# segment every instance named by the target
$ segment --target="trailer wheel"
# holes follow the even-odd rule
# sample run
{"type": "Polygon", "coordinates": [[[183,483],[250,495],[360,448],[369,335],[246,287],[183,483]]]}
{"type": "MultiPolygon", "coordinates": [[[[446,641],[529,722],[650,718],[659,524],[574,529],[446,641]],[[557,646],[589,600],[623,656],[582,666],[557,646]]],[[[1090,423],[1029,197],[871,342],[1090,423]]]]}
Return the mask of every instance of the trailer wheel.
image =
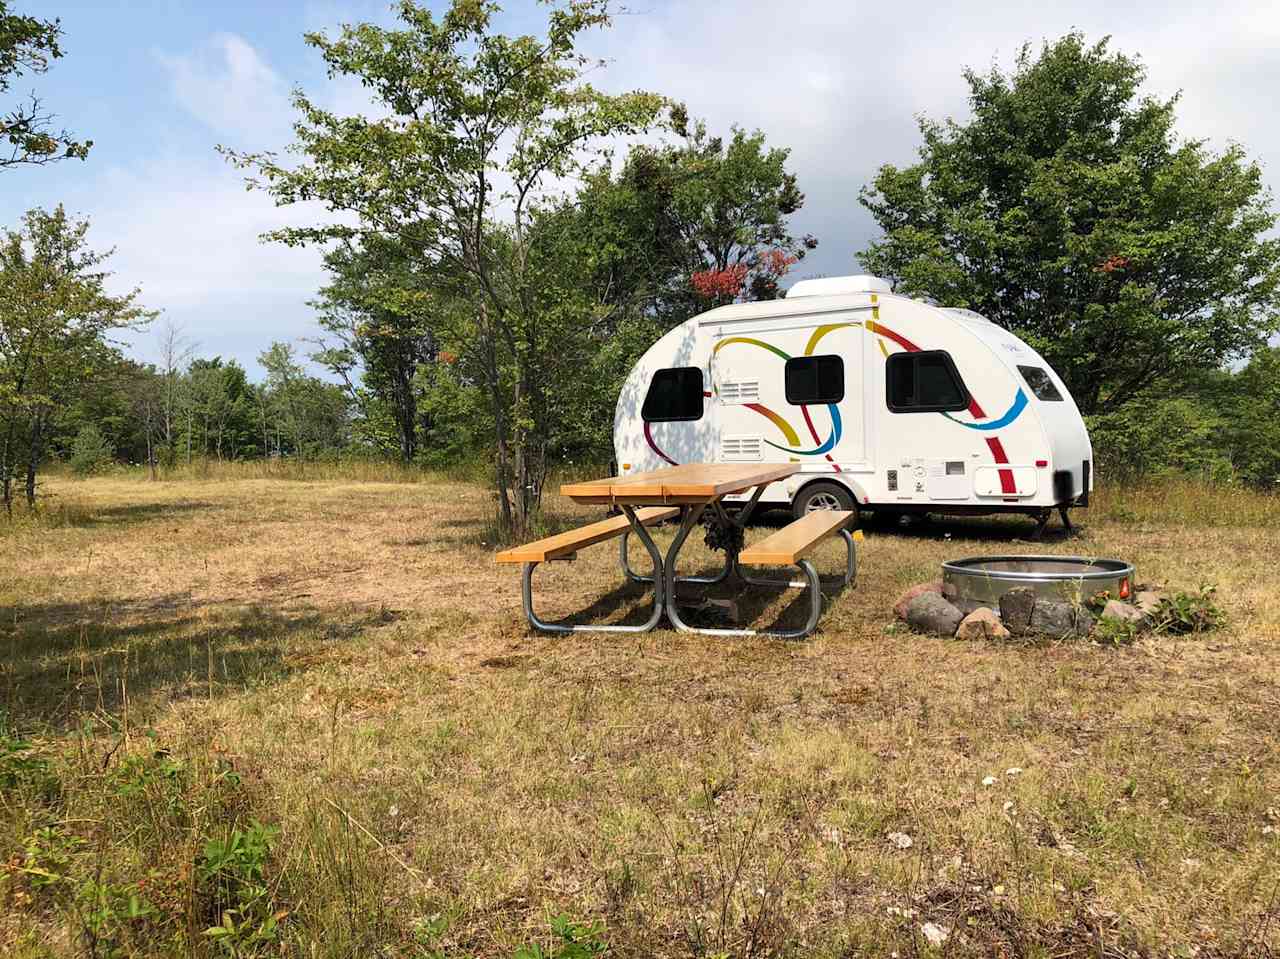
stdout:
{"type": "Polygon", "coordinates": [[[798,519],[815,510],[837,510],[852,511],[855,515],[854,519],[856,524],[858,507],[850,491],[843,485],[826,481],[813,483],[805,487],[795,498],[792,505],[794,519],[798,519]]]}

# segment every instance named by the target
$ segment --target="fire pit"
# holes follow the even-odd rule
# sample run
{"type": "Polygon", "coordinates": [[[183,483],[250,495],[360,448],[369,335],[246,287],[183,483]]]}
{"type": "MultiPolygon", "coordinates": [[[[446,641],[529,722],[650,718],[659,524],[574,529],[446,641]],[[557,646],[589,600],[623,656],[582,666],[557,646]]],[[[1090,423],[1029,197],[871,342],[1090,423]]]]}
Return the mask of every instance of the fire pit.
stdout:
{"type": "Polygon", "coordinates": [[[1132,589],[1134,570],[1132,564],[1113,559],[1095,559],[1071,556],[1008,555],[967,558],[943,563],[943,580],[946,593],[957,605],[998,607],[1001,595],[1016,587],[1028,587],[1041,599],[1078,605],[1096,594],[1106,591],[1113,598],[1129,600],[1132,589]]]}

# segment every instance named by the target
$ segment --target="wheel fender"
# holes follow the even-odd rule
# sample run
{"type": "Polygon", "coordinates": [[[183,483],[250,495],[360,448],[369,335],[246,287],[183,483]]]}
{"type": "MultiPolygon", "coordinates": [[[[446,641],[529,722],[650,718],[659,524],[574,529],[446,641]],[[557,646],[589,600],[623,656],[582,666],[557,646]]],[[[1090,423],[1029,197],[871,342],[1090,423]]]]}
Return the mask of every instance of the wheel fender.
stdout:
{"type": "Polygon", "coordinates": [[[869,503],[869,497],[865,489],[859,482],[852,478],[841,474],[830,474],[810,477],[796,489],[792,497],[792,503],[808,488],[817,483],[826,483],[833,482],[847,487],[853,495],[855,501],[860,508],[869,503]]]}

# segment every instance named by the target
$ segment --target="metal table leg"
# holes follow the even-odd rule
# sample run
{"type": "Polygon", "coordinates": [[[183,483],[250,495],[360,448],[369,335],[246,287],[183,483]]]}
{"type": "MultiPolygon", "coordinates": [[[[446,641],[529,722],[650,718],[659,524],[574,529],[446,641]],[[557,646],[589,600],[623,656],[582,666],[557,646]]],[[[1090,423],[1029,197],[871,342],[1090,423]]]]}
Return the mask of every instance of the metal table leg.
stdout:
{"type": "Polygon", "coordinates": [[[654,584],[654,599],[652,611],[647,621],[640,625],[575,625],[545,622],[539,618],[533,608],[532,589],[532,574],[538,563],[530,562],[524,564],[522,586],[524,612],[531,625],[540,630],[554,633],[599,632],[629,633],[650,631],[660,622],[663,612],[666,587],[663,558],[647,529],[638,521],[633,506],[622,506],[622,510],[627,517],[631,527],[646,548],[654,565],[654,576],[648,580],[654,584]]]}
{"type": "MultiPolygon", "coordinates": [[[[731,565],[745,582],[761,585],[783,585],[799,588],[807,588],[810,599],[810,611],[804,626],[794,630],[773,630],[702,628],[689,625],[680,616],[675,592],[677,561],[680,550],[707,506],[685,507],[679,532],[668,550],[665,564],[667,617],[678,631],[721,636],[765,636],[784,639],[802,638],[813,632],[821,616],[823,598],[819,576],[813,565],[805,558],[795,564],[804,578],[799,580],[781,581],[749,576],[739,567],[734,556],[727,561],[727,568],[731,565]]],[[[843,585],[848,586],[856,577],[856,548],[852,535],[846,530],[839,530],[846,542],[847,558],[843,585]]],[[[726,516],[719,500],[709,504],[720,513],[724,521],[744,525],[763,490],[761,486],[737,519],[726,516]]]]}

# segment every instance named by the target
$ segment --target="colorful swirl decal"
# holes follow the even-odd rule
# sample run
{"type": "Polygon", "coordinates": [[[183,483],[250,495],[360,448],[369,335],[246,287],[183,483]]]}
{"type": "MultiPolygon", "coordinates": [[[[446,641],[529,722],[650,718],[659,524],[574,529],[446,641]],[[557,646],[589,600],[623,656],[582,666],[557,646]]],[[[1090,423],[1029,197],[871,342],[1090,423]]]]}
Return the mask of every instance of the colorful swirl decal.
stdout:
{"type": "MultiPolygon", "coordinates": [[[[789,445],[784,446],[765,439],[764,443],[795,456],[825,456],[836,472],[842,472],[830,453],[842,437],[842,423],[837,404],[827,404],[832,423],[832,430],[826,441],[820,439],[809,412],[809,405],[800,405],[807,429],[818,447],[807,450],[797,449],[801,440],[793,426],[780,414],[762,404],[750,403],[745,406],[770,420],[781,432],[789,445]]],[[[861,326],[878,337],[877,342],[885,358],[891,354],[884,344],[884,338],[889,340],[908,352],[921,352],[922,348],[910,340],[876,321],[870,320],[865,323],[853,322],[826,324],[814,329],[806,345],[803,356],[812,355],[819,342],[833,330],[861,326]]],[[[942,414],[949,420],[969,429],[986,432],[994,431],[1012,424],[1028,406],[1028,397],[1019,387],[1010,407],[1002,416],[982,423],[962,421],[947,413],[942,414]]],[[[714,348],[714,353],[731,344],[749,345],[767,350],[785,361],[791,359],[791,355],[771,344],[753,337],[733,336],[720,341],[714,348]]],[[[1000,439],[996,437],[986,437],[986,442],[996,464],[1005,466],[1009,461],[1000,439]]],[[[658,447],[652,435],[650,423],[644,423],[644,436],[650,448],[662,459],[673,466],[677,463],[658,447]]],[[[1011,469],[999,469],[1002,492],[1007,495],[1016,494],[1016,484],[1011,469]]],[[[974,420],[986,420],[986,414],[976,399],[971,396],[967,411],[974,420]]],[[[877,307],[872,314],[878,318],[877,307]]]]}
{"type": "MultiPolygon", "coordinates": [[[[767,439],[763,441],[774,448],[798,456],[825,456],[837,473],[841,471],[830,454],[842,436],[841,418],[836,404],[827,404],[832,421],[832,432],[825,441],[820,439],[808,411],[808,405],[800,405],[807,426],[817,447],[809,450],[797,449],[800,441],[796,432],[786,419],[775,411],[761,404],[744,404],[749,408],[769,419],[783,434],[789,445],[783,446],[767,439]]],[[[713,352],[718,353],[723,347],[733,344],[751,345],[768,350],[786,361],[791,359],[790,354],[767,342],[750,337],[729,337],[717,343],[713,352]]],[[[821,338],[834,329],[862,325],[857,323],[826,324],[815,329],[806,346],[804,355],[810,355],[821,338]]]]}
{"type": "Polygon", "coordinates": [[[1022,389],[1018,388],[1010,408],[999,418],[983,423],[971,423],[962,421],[956,418],[949,413],[942,413],[946,418],[967,428],[982,431],[993,431],[1009,425],[1016,420],[1028,404],[1028,398],[1022,389]]]}

